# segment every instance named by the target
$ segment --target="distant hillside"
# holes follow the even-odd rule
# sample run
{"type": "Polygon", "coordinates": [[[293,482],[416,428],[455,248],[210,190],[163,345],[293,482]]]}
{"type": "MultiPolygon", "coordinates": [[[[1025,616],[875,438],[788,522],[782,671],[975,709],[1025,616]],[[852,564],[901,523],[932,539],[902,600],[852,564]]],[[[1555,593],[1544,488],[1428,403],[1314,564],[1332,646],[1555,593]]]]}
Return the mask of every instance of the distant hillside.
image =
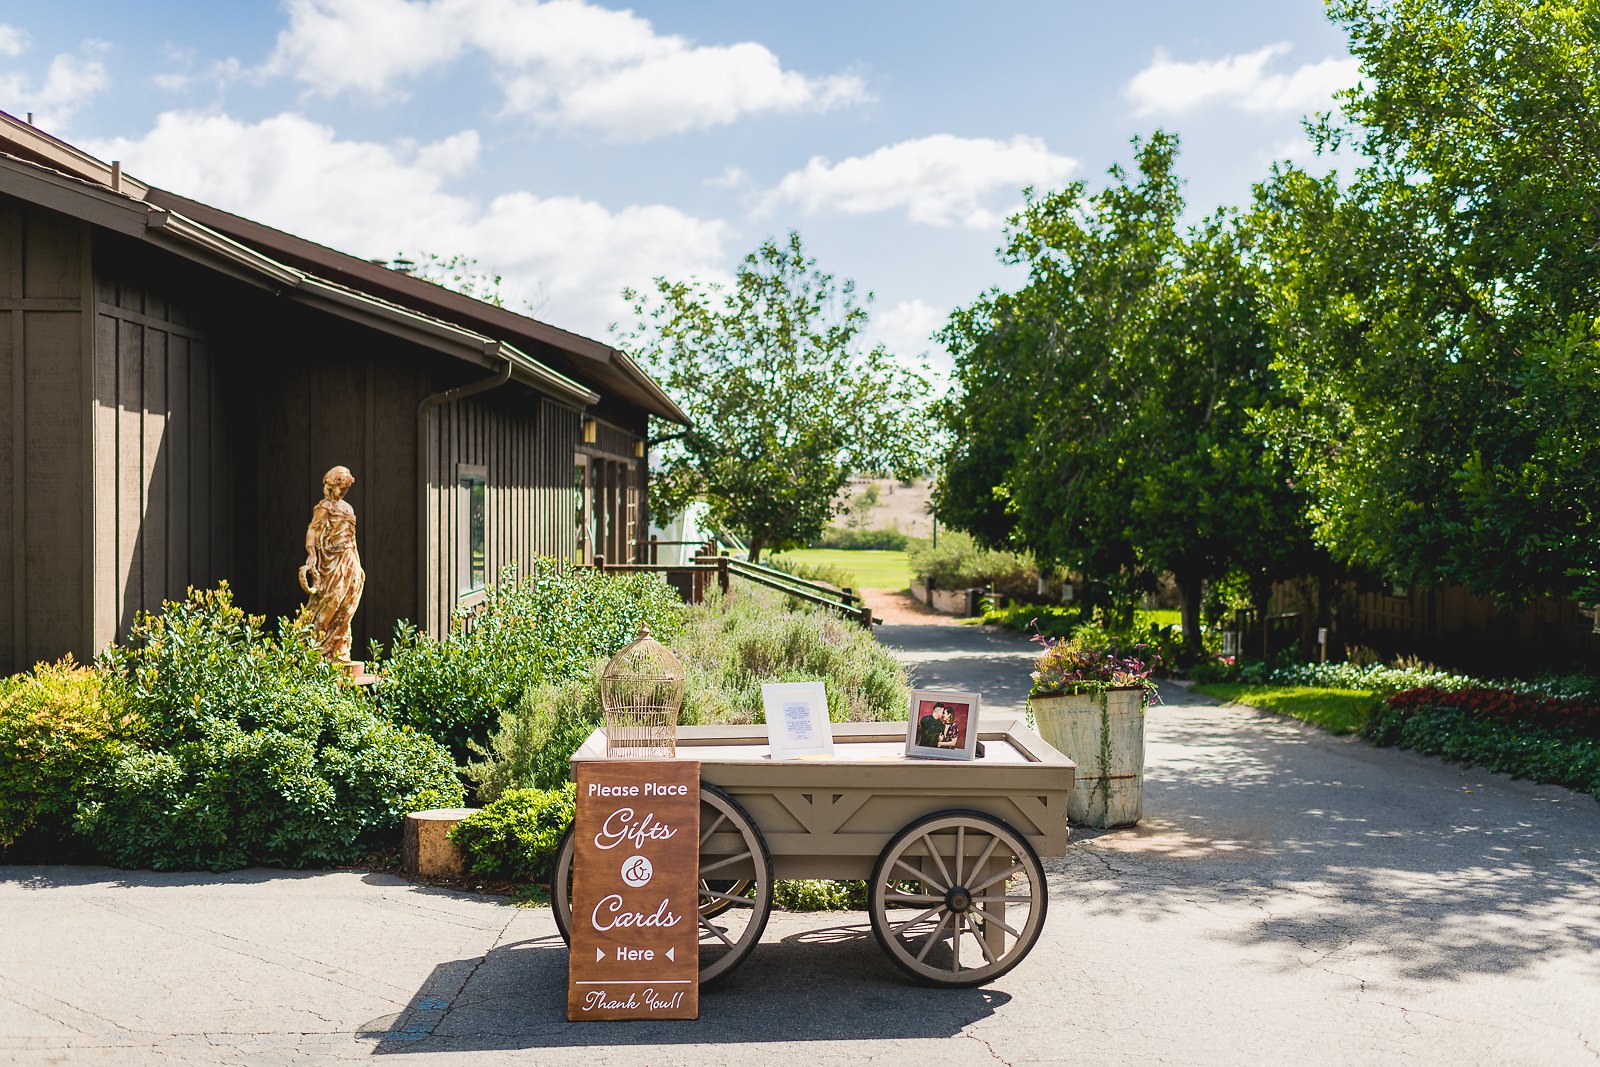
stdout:
{"type": "Polygon", "coordinates": [[[864,479],[852,479],[845,493],[846,510],[834,519],[833,525],[839,527],[858,527],[864,529],[897,529],[913,537],[926,538],[932,535],[932,520],[928,509],[931,491],[931,484],[926,479],[917,479],[909,487],[893,479],[864,479]],[[865,496],[870,498],[875,486],[877,499],[871,505],[863,508],[857,504],[865,496]]]}

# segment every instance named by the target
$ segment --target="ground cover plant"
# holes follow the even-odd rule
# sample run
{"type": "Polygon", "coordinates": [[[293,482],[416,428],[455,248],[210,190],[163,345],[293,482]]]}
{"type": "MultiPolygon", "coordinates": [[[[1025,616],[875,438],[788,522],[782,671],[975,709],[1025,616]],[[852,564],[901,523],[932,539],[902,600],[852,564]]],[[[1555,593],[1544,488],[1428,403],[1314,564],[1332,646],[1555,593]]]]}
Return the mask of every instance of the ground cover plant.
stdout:
{"type": "Polygon", "coordinates": [[[496,726],[501,713],[517,701],[528,688],[586,678],[597,659],[608,657],[636,637],[641,624],[648,624],[659,639],[670,640],[678,628],[682,606],[675,592],[654,574],[611,575],[587,568],[570,568],[541,557],[524,572],[509,567],[476,608],[454,620],[449,634],[440,640],[403,623],[386,655],[375,646],[371,658],[373,672],[383,675],[377,698],[385,714],[448,745],[458,760],[469,759],[471,742],[482,743],[496,726]]]}
{"type": "Polygon", "coordinates": [[[1426,687],[1392,695],[1371,714],[1362,733],[1377,745],[1393,745],[1522,778],[1565,786],[1600,798],[1600,699],[1589,697],[1557,697],[1487,688],[1446,689],[1426,687]]]}
{"type": "Polygon", "coordinates": [[[324,660],[304,625],[285,620],[274,633],[235,605],[225,585],[166,605],[160,615],[141,615],[125,645],[109,648],[99,661],[109,686],[116,688],[139,727],[79,803],[74,824],[105,858],[124,867],[225,870],[253,864],[292,867],[354,862],[374,846],[391,844],[406,811],[461,804],[462,790],[448,751],[425,735],[386,720],[340,669],[324,660]]]}

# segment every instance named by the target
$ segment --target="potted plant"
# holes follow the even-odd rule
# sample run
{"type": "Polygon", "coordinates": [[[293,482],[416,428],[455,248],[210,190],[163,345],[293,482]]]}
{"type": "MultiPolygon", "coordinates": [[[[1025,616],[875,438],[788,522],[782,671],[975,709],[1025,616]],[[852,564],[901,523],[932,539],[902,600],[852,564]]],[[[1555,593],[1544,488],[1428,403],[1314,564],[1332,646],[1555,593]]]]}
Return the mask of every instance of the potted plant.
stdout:
{"type": "Polygon", "coordinates": [[[1099,828],[1133,825],[1142,817],[1142,781],[1144,762],[1144,710],[1157,693],[1151,676],[1160,659],[1152,647],[1138,644],[1126,650],[1090,648],[1074,640],[1051,641],[1038,635],[1034,639],[1045,647],[1037,661],[1029,701],[1030,717],[1042,738],[1077,763],[1077,778],[1068,803],[1068,821],[1099,828]]]}

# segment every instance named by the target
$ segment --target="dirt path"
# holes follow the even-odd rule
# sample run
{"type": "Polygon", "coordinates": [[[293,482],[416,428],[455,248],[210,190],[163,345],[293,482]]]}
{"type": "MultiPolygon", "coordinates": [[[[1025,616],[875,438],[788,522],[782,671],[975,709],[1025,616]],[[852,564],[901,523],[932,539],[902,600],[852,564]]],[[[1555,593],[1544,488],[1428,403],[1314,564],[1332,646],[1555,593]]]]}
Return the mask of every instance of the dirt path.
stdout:
{"type": "Polygon", "coordinates": [[[956,626],[962,625],[956,617],[936,612],[913,598],[908,590],[893,591],[878,589],[861,589],[860,593],[864,602],[872,607],[875,615],[886,625],[933,625],[956,626]]]}

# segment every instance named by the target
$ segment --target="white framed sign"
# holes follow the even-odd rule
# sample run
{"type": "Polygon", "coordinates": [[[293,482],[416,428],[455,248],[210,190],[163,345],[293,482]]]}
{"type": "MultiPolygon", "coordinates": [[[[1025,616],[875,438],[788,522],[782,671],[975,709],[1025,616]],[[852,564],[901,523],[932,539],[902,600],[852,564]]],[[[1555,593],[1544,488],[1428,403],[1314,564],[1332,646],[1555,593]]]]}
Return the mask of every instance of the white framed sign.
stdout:
{"type": "Polygon", "coordinates": [[[824,682],[771,683],[762,686],[763,702],[769,737],[769,748],[773,759],[816,758],[831,758],[834,753],[824,682]]]}

